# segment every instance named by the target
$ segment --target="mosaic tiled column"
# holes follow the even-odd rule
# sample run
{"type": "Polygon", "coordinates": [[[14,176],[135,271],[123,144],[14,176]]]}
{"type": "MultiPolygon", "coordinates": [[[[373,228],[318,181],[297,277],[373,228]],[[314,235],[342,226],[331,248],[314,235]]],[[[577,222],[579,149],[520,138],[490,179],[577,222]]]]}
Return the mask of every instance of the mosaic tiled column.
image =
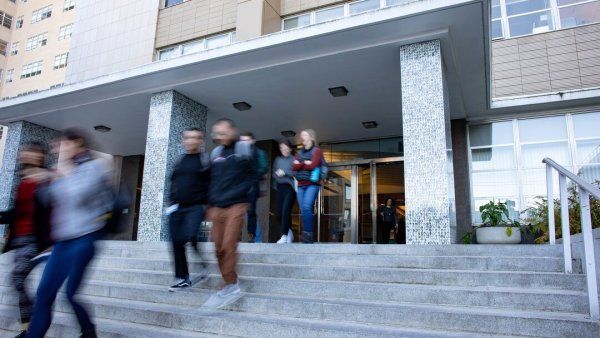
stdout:
{"type": "MultiPolygon", "coordinates": [[[[31,142],[39,142],[46,145],[52,139],[58,136],[59,132],[55,130],[24,121],[18,121],[9,124],[6,139],[2,163],[2,167],[0,173],[0,210],[5,210],[12,206],[14,195],[14,189],[18,180],[17,172],[18,162],[18,152],[22,145],[31,142]]],[[[4,229],[0,227],[0,234],[4,234],[4,229]]]]}
{"type": "Polygon", "coordinates": [[[164,209],[168,200],[169,178],[176,160],[184,153],[181,144],[181,134],[187,128],[194,127],[202,130],[206,129],[207,108],[203,105],[196,102],[175,91],[166,91],[152,95],[150,105],[148,128],[141,193],[140,212],[137,237],[139,241],[159,241],[168,239],[167,223],[164,214],[164,209]]]}
{"type": "Polygon", "coordinates": [[[448,109],[440,42],[436,40],[408,45],[400,47],[400,56],[404,153],[407,244],[451,244],[450,227],[448,183],[447,143],[449,135],[449,124],[448,109]]]}

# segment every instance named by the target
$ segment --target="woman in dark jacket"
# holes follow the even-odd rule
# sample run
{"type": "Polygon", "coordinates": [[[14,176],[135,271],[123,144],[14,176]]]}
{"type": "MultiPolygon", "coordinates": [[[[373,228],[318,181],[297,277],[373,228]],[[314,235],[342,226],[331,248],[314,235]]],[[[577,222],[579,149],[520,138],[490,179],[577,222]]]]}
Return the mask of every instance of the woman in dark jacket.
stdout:
{"type": "Polygon", "coordinates": [[[279,141],[279,147],[281,155],[275,159],[273,167],[273,177],[275,181],[275,186],[278,193],[277,195],[282,237],[277,243],[278,244],[293,243],[293,233],[290,227],[291,223],[291,212],[295,201],[296,195],[294,188],[294,181],[292,167],[292,163],[294,159],[291,143],[286,139],[279,141]]]}
{"type": "Polygon", "coordinates": [[[392,198],[386,198],[386,204],[381,206],[379,210],[379,216],[381,220],[382,244],[389,244],[390,238],[390,233],[391,229],[398,225],[398,220],[395,207],[392,198]]]}
{"type": "Polygon", "coordinates": [[[16,337],[24,337],[30,321],[32,312],[32,302],[25,289],[26,279],[35,266],[34,258],[42,251],[50,246],[49,233],[49,223],[50,213],[47,201],[48,172],[44,167],[46,155],[45,147],[39,143],[30,143],[25,146],[19,155],[21,179],[16,188],[13,209],[0,213],[0,224],[9,224],[8,239],[3,252],[14,251],[14,266],[12,274],[12,282],[18,294],[20,315],[23,331],[16,337]]]}
{"type": "Polygon", "coordinates": [[[316,146],[316,133],[311,129],[306,129],[301,132],[300,136],[303,147],[295,157],[292,167],[295,172],[295,177],[298,182],[297,195],[301,211],[303,229],[301,239],[303,243],[313,243],[313,229],[314,217],[313,213],[314,205],[320,189],[320,173],[323,156],[321,149],[316,146]]]}

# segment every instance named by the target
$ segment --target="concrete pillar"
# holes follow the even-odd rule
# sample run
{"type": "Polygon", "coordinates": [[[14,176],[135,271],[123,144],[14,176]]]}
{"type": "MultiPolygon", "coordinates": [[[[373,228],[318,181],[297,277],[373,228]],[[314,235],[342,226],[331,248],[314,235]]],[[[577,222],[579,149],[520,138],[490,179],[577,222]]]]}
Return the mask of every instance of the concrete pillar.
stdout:
{"type": "Polygon", "coordinates": [[[203,105],[194,101],[173,90],[153,94],[151,98],[142,184],[142,188],[137,239],[141,241],[155,242],[168,239],[167,223],[164,214],[164,209],[168,201],[169,178],[176,160],[184,153],[180,144],[182,132],[187,128],[194,127],[202,130],[206,129],[207,108],[203,105]]]}
{"type": "Polygon", "coordinates": [[[456,208],[457,230],[455,241],[462,244],[461,238],[468,232],[472,230],[471,198],[470,189],[470,181],[468,157],[467,128],[467,123],[465,119],[457,119],[451,121],[453,164],[456,208]]]}
{"type": "Polygon", "coordinates": [[[236,39],[239,41],[244,41],[281,30],[281,0],[238,0],[236,28],[236,39]]]}
{"type": "MultiPolygon", "coordinates": [[[[14,189],[18,181],[17,171],[18,165],[18,153],[23,144],[30,142],[39,142],[47,145],[51,139],[58,137],[59,132],[55,130],[24,121],[9,123],[4,146],[4,151],[0,175],[0,210],[5,210],[13,205],[14,189]]],[[[0,234],[5,233],[2,227],[0,234]]]]}
{"type": "Polygon", "coordinates": [[[404,150],[407,244],[451,244],[450,225],[449,183],[447,150],[449,147],[449,113],[440,44],[439,40],[400,46],[400,59],[404,150]]]}

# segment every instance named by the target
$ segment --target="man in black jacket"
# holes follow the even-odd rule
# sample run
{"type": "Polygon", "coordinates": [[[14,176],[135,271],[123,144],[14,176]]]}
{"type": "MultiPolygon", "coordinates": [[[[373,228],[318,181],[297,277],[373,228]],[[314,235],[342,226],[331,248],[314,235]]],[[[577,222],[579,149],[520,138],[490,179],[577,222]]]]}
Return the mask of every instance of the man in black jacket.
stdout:
{"type": "MultiPolygon", "coordinates": [[[[185,244],[191,241],[197,251],[196,243],[199,227],[204,217],[205,206],[207,201],[209,182],[209,157],[203,150],[204,142],[204,133],[198,129],[193,128],[183,131],[182,144],[186,153],[176,164],[170,179],[170,199],[172,204],[169,208],[170,216],[170,233],[172,241],[175,269],[176,283],[169,288],[171,292],[190,287],[194,284],[190,278],[187,262],[185,244]]],[[[198,282],[208,277],[208,271],[205,266],[199,277],[193,281],[198,282]]]]}
{"type": "Polygon", "coordinates": [[[219,266],[225,285],[222,289],[212,296],[203,306],[210,308],[221,308],[234,302],[241,297],[236,270],[237,258],[237,246],[244,223],[244,219],[248,206],[249,192],[258,180],[256,165],[253,156],[252,144],[240,140],[237,129],[233,121],[226,119],[221,119],[214,124],[212,130],[212,138],[218,146],[211,152],[211,175],[209,193],[209,203],[211,207],[208,212],[208,218],[213,222],[212,229],[212,234],[219,266]]]}

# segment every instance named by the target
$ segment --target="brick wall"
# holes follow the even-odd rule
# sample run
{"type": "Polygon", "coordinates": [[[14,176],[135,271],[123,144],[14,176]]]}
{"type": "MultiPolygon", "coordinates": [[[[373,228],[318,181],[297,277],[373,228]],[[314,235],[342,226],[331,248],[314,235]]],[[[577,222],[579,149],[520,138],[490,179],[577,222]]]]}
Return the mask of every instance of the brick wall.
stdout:
{"type": "Polygon", "coordinates": [[[600,24],[594,24],[580,27],[535,35],[492,42],[492,97],[497,98],[501,97],[527,95],[595,87],[600,86],[600,24]]]}

